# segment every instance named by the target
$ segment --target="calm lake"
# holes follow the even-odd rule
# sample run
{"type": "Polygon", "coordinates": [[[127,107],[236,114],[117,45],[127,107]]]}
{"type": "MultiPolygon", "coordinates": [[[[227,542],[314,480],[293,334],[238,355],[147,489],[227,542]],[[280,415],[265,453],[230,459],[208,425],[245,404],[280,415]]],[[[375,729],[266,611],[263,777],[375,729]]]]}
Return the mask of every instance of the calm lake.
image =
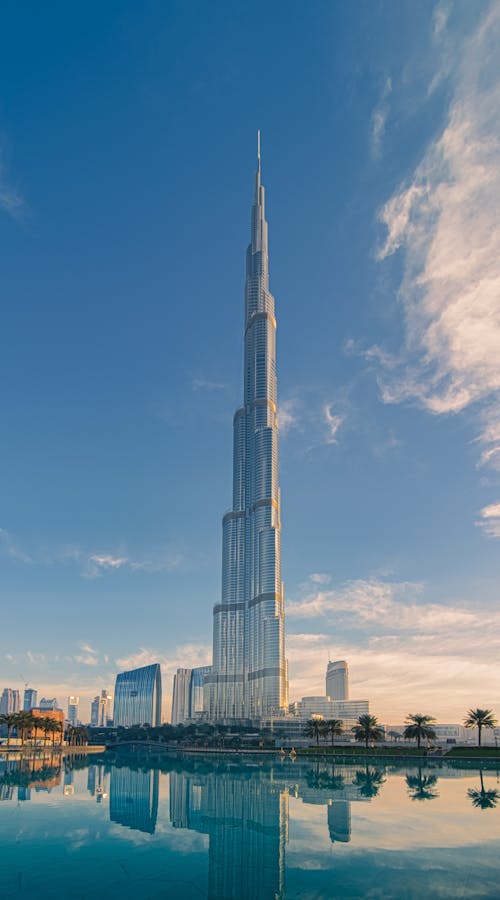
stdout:
{"type": "Polygon", "coordinates": [[[333,766],[330,762],[257,757],[248,759],[196,755],[162,759],[158,769],[135,757],[68,759],[50,758],[28,762],[0,756],[0,897],[50,898],[153,898],[231,900],[266,900],[338,898],[500,898],[500,776],[494,765],[470,769],[437,762],[428,766],[363,763],[333,766]]]}

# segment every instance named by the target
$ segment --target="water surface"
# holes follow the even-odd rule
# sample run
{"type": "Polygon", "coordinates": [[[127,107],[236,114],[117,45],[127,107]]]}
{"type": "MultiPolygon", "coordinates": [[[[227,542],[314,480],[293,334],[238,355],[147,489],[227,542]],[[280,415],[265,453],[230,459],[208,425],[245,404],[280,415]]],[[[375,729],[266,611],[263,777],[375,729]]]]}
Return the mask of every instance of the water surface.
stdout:
{"type": "Polygon", "coordinates": [[[500,782],[496,768],[466,769],[443,764],[427,767],[368,764],[334,765],[328,762],[255,758],[199,756],[163,758],[152,767],[147,759],[103,756],[71,761],[57,757],[27,761],[0,757],[0,896],[25,898],[158,898],[228,900],[275,900],[339,898],[500,898],[500,782]]]}

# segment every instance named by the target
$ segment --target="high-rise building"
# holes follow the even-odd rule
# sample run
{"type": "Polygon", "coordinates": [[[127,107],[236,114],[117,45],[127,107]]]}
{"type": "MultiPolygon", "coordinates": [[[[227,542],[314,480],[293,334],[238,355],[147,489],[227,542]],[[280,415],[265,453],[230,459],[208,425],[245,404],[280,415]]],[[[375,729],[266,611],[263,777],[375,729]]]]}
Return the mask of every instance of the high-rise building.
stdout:
{"type": "Polygon", "coordinates": [[[37,690],[33,689],[25,688],[24,692],[23,705],[23,711],[29,711],[37,706],[37,690]]]}
{"type": "Polygon", "coordinates": [[[58,707],[57,698],[52,698],[48,699],[46,698],[42,698],[39,705],[38,709],[43,710],[56,710],[60,707],[58,707]]]}
{"type": "Polygon", "coordinates": [[[20,692],[16,689],[4,688],[4,689],[0,698],[0,715],[16,713],[20,711],[20,692]]]}
{"type": "Polygon", "coordinates": [[[251,220],[251,239],[246,256],[245,312],[244,329],[244,390],[243,405],[234,415],[233,474],[233,508],[223,517],[222,597],[214,609],[213,640],[213,671],[207,678],[206,702],[209,719],[221,721],[236,719],[258,720],[267,715],[286,710],[288,702],[288,679],[284,648],[284,592],[281,577],[281,538],[280,493],[278,481],[278,441],[276,351],[276,322],[273,296],[269,290],[268,259],[268,228],[265,216],[264,188],[261,182],[260,138],[259,132],[257,168],[251,220]]]}
{"type": "Polygon", "coordinates": [[[345,660],[328,661],[326,676],[326,695],[333,700],[349,700],[349,681],[348,664],[345,660]]]}
{"type": "Polygon", "coordinates": [[[190,694],[192,669],[188,668],[178,668],[173,680],[172,709],[171,721],[173,725],[177,725],[182,724],[190,719],[190,694]]]}
{"type": "Polygon", "coordinates": [[[212,671],[212,666],[201,666],[192,669],[190,688],[190,719],[195,719],[202,716],[204,712],[205,706],[204,698],[205,694],[205,681],[212,671]]]}
{"type": "Polygon", "coordinates": [[[107,689],[103,689],[100,694],[95,697],[91,703],[91,718],[90,725],[94,727],[108,727],[111,721],[111,706],[112,696],[107,689]]]}
{"type": "Polygon", "coordinates": [[[118,674],[116,679],[113,718],[115,727],[147,724],[156,726],[161,724],[161,714],[162,690],[160,665],[157,663],[144,667],[118,674]]]}
{"type": "Polygon", "coordinates": [[[99,712],[100,698],[98,694],[91,702],[91,710],[90,727],[97,727],[99,722],[99,712]]]}
{"type": "Polygon", "coordinates": [[[69,696],[68,699],[68,704],[67,719],[70,725],[74,727],[78,726],[78,717],[79,697],[75,696],[69,696]]]}

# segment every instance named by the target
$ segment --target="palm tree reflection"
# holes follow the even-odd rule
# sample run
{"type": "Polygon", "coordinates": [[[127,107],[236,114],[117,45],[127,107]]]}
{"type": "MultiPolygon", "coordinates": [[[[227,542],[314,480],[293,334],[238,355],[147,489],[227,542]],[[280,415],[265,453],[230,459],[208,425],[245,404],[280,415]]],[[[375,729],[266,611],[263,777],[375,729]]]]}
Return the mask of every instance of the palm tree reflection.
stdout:
{"type": "Polygon", "coordinates": [[[411,800],[430,800],[435,799],[440,795],[435,788],[438,778],[434,775],[428,774],[424,775],[420,766],[417,775],[406,775],[406,782],[408,790],[408,794],[411,800]]]}
{"type": "Polygon", "coordinates": [[[382,785],[387,781],[383,772],[367,764],[364,769],[357,770],[353,783],[360,788],[360,794],[365,797],[370,798],[377,796],[382,785]]]}
{"type": "Polygon", "coordinates": [[[468,789],[467,794],[471,800],[474,807],[482,810],[495,808],[500,798],[500,791],[493,789],[484,789],[483,770],[480,768],[480,789],[474,788],[468,789]]]}

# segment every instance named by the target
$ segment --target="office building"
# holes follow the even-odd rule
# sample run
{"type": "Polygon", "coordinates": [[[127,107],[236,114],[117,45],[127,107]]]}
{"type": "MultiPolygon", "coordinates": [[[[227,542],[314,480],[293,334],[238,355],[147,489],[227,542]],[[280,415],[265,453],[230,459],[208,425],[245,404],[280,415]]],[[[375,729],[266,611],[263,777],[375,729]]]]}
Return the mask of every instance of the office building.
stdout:
{"type": "Polygon", "coordinates": [[[290,704],[289,713],[304,722],[314,717],[326,719],[340,719],[346,731],[356,724],[359,716],[369,714],[369,700],[334,701],[327,696],[309,697],[303,697],[300,701],[290,704]]]}
{"type": "Polygon", "coordinates": [[[111,708],[112,696],[107,689],[103,689],[100,694],[95,697],[91,703],[91,719],[90,723],[92,727],[109,727],[112,721],[111,712],[111,708]]]}
{"type": "Polygon", "coordinates": [[[57,698],[52,698],[48,699],[46,698],[42,698],[38,707],[38,709],[43,710],[56,710],[60,707],[58,707],[57,698]]]}
{"type": "Polygon", "coordinates": [[[203,717],[205,708],[205,683],[206,679],[212,672],[212,666],[201,666],[192,669],[190,688],[190,717],[192,721],[203,717]]]}
{"type": "Polygon", "coordinates": [[[26,688],[24,691],[23,706],[23,711],[29,711],[37,706],[37,690],[33,689],[26,688]]]}
{"type": "Polygon", "coordinates": [[[70,696],[68,699],[67,716],[67,720],[70,725],[74,727],[78,726],[78,717],[79,697],[75,696],[70,696]]]}
{"type": "Polygon", "coordinates": [[[344,701],[349,700],[349,682],[348,665],[346,661],[342,660],[328,662],[326,677],[326,695],[333,700],[344,701]]]}
{"type": "Polygon", "coordinates": [[[156,726],[161,724],[162,687],[160,666],[159,663],[118,674],[116,679],[113,718],[115,727],[147,724],[156,726]]]}
{"type": "Polygon", "coordinates": [[[268,256],[268,229],[265,213],[264,187],[261,182],[260,138],[259,133],[254,198],[251,220],[251,239],[246,256],[245,314],[244,325],[244,388],[243,405],[234,415],[232,510],[223,517],[222,586],[221,602],[215,605],[213,613],[213,669],[206,679],[206,706],[208,718],[215,721],[254,720],[286,710],[288,703],[288,679],[284,648],[284,592],[281,577],[281,534],[280,493],[278,479],[278,441],[276,351],[276,321],[273,295],[269,291],[268,256]]]}
{"type": "Polygon", "coordinates": [[[20,711],[20,692],[16,689],[4,688],[4,689],[0,698],[0,715],[11,714],[16,713],[20,711]]]}
{"type": "Polygon", "coordinates": [[[190,700],[191,680],[192,670],[189,668],[178,668],[173,680],[172,709],[171,721],[173,725],[178,725],[188,721],[190,717],[190,700]]]}

